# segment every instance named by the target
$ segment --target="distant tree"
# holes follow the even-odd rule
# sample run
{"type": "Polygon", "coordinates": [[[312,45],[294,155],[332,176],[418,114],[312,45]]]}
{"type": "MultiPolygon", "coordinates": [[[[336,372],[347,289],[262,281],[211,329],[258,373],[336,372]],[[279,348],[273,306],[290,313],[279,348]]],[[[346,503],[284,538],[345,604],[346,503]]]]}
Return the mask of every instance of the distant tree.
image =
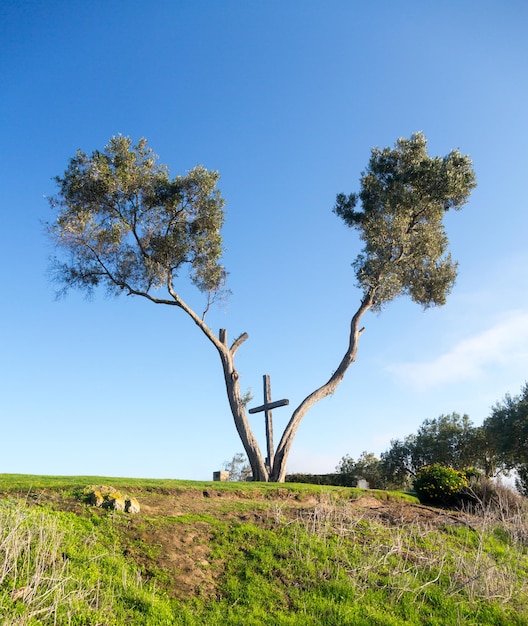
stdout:
{"type": "Polygon", "coordinates": [[[473,467],[478,468],[488,477],[496,473],[497,457],[494,447],[481,427],[474,427],[468,416],[453,413],[449,415],[442,415],[434,419],[426,419],[419,428],[416,434],[411,434],[403,440],[393,440],[389,450],[381,454],[380,469],[385,482],[397,486],[407,486],[421,468],[431,465],[439,465],[457,470],[473,467]]]}
{"type": "Polygon", "coordinates": [[[523,496],[528,497],[528,464],[519,464],[516,468],[517,475],[515,481],[515,485],[518,492],[523,496]]]}
{"type": "Polygon", "coordinates": [[[349,477],[348,484],[355,485],[357,481],[362,479],[367,481],[370,488],[376,489],[383,488],[382,480],[380,470],[380,461],[374,454],[364,451],[356,461],[348,455],[343,456],[336,469],[337,472],[349,477]]]}
{"type": "Polygon", "coordinates": [[[350,475],[354,474],[355,468],[355,462],[354,458],[347,454],[341,458],[336,468],[336,472],[343,474],[350,475]]]}
{"type": "Polygon", "coordinates": [[[206,325],[205,318],[212,303],[224,293],[226,271],[220,260],[222,252],[223,198],[216,187],[219,175],[200,166],[171,180],[166,166],[160,165],[144,139],[135,145],[126,137],[113,137],[103,152],[95,151],[90,156],[79,150],[62,176],[55,177],[59,191],[49,202],[57,214],[56,221],[48,225],[48,232],[62,255],[53,263],[54,277],[64,291],[75,287],[89,294],[102,285],[111,293],[141,296],[155,303],[174,306],[188,315],[220,355],[229,404],[237,430],[250,463],[254,480],[284,482],[288,456],[297,430],[305,414],[315,403],[334,392],[357,355],[361,319],[368,310],[378,311],[398,295],[405,295],[425,307],[444,304],[456,278],[456,265],[447,252],[447,239],[441,218],[450,209],[461,209],[476,184],[471,160],[456,150],[442,158],[428,156],[425,138],[420,132],[409,139],[399,139],[393,149],[374,149],[366,171],[362,176],[360,194],[338,195],[334,211],[350,227],[358,230],[365,247],[354,263],[357,279],[364,296],[351,320],[348,346],[342,359],[327,382],[307,396],[295,410],[285,429],[271,465],[267,465],[249,423],[234,360],[237,351],[249,335],[243,333],[228,346],[225,328],[217,335],[206,325]],[[206,297],[202,314],[198,314],[181,296],[175,285],[186,267],[191,281],[206,297]]]}
{"type": "Polygon", "coordinates": [[[528,382],[522,389],[520,395],[512,397],[508,393],[504,399],[493,407],[491,415],[483,422],[483,430],[487,439],[493,442],[498,454],[500,466],[506,470],[519,469],[521,478],[525,473],[525,468],[528,464],[528,382]]]}
{"type": "Polygon", "coordinates": [[[251,469],[246,456],[244,453],[236,453],[230,461],[224,461],[223,469],[229,472],[229,480],[234,482],[247,481],[251,476],[251,469]]]}
{"type": "Polygon", "coordinates": [[[476,468],[480,469],[486,478],[490,478],[495,476],[499,473],[500,467],[500,455],[495,441],[483,426],[475,427],[472,438],[472,444],[475,450],[475,460],[473,464],[476,468]]]}
{"type": "Polygon", "coordinates": [[[475,436],[475,429],[467,415],[460,416],[457,412],[450,415],[442,415],[434,419],[426,419],[419,428],[414,441],[412,456],[415,470],[427,465],[436,464],[460,470],[480,463],[480,453],[475,436]]]}
{"type": "Polygon", "coordinates": [[[413,454],[416,435],[409,435],[403,440],[392,440],[390,449],[382,453],[380,457],[380,471],[387,488],[399,488],[403,489],[410,488],[412,484],[412,479],[416,474],[416,469],[413,460],[413,454]]]}

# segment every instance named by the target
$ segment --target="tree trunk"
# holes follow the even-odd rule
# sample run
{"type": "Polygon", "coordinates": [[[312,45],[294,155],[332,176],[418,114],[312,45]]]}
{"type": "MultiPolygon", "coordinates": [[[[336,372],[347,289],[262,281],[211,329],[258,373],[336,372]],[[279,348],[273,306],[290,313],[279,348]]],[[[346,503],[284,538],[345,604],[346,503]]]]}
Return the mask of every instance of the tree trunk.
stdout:
{"type": "Polygon", "coordinates": [[[357,311],[351,320],[349,342],[348,348],[337,369],[326,383],[307,396],[295,410],[288,424],[285,429],[269,470],[266,466],[265,461],[250,426],[242,400],[238,378],[238,374],[234,366],[234,356],[237,349],[249,337],[245,333],[235,340],[230,348],[227,347],[227,332],[222,328],[219,335],[221,347],[217,346],[222,361],[227,393],[236,428],[243,445],[252,469],[254,481],[269,482],[284,482],[286,477],[287,462],[296,432],[304,416],[315,403],[333,393],[341,382],[349,366],[356,360],[359,338],[364,329],[359,327],[360,319],[372,306],[375,291],[371,289],[364,297],[357,311]]]}
{"type": "Polygon", "coordinates": [[[168,281],[168,290],[174,302],[151,298],[156,303],[174,304],[186,312],[218,351],[222,364],[228,400],[235,425],[252,469],[253,480],[263,482],[269,482],[269,473],[267,469],[257,441],[253,434],[248,420],[240,391],[239,376],[234,365],[234,357],[237,350],[248,337],[247,333],[241,334],[229,348],[227,342],[227,333],[226,329],[220,329],[218,338],[206,324],[203,318],[197,315],[194,310],[183,301],[174,290],[171,282],[168,281]]]}
{"type": "Polygon", "coordinates": [[[356,360],[359,338],[364,329],[359,327],[360,319],[372,306],[375,291],[371,289],[363,299],[360,306],[351,321],[350,329],[349,346],[337,369],[326,383],[307,396],[295,410],[288,424],[285,429],[275,455],[273,467],[270,473],[269,482],[284,482],[286,477],[287,461],[296,432],[304,416],[315,403],[333,393],[343,379],[348,367],[356,360]]]}
{"type": "Polygon", "coordinates": [[[221,329],[219,335],[220,343],[222,347],[218,349],[223,367],[226,389],[231,411],[237,431],[243,445],[251,467],[254,481],[263,482],[269,482],[269,473],[258,444],[250,426],[240,391],[239,376],[234,366],[234,356],[237,349],[249,337],[245,332],[234,341],[231,348],[227,348],[227,333],[225,329],[221,329]]]}
{"type": "MultiPolygon", "coordinates": [[[[257,441],[250,426],[240,391],[239,376],[234,365],[234,357],[237,350],[248,337],[247,332],[241,335],[228,347],[226,330],[221,328],[218,338],[199,316],[179,298],[169,284],[169,290],[177,305],[188,314],[217,349],[222,363],[227,394],[231,411],[237,430],[250,464],[254,481],[265,482],[285,482],[287,462],[296,432],[304,416],[315,403],[334,392],[342,380],[349,366],[356,360],[359,338],[364,329],[359,328],[360,319],[372,306],[376,288],[371,288],[364,297],[357,311],[351,321],[349,343],[348,348],[337,369],[326,383],[307,396],[295,410],[283,434],[274,456],[273,462],[268,470],[257,441]]],[[[162,301],[153,299],[156,303],[162,301]]]]}

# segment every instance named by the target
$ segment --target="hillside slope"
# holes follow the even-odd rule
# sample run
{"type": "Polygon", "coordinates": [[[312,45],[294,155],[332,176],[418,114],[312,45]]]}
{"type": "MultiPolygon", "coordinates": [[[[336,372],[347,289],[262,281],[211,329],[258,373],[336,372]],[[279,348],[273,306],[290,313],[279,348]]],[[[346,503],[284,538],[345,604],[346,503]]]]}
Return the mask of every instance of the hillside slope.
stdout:
{"type": "Polygon", "coordinates": [[[528,624],[528,522],[523,509],[481,510],[472,515],[420,506],[412,497],[381,492],[293,485],[194,483],[97,478],[59,478],[0,476],[0,616],[2,624],[160,625],[164,624],[375,625],[528,624]],[[90,484],[109,484],[137,499],[141,507],[139,515],[100,509],[83,503],[83,489],[90,484]]]}

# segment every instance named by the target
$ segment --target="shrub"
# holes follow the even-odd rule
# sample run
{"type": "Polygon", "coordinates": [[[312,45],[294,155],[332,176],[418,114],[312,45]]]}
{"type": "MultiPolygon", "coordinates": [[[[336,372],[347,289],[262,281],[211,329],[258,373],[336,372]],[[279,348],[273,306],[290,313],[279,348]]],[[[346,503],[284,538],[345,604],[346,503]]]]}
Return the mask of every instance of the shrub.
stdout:
{"type": "Polygon", "coordinates": [[[482,476],[483,478],[483,473],[478,469],[474,467],[468,467],[470,468],[465,468],[461,470],[461,472],[469,482],[474,481],[478,481],[482,476]]]}
{"type": "Polygon", "coordinates": [[[329,474],[303,474],[299,473],[297,474],[291,474],[286,476],[286,482],[297,483],[322,485],[346,487],[352,487],[356,485],[356,481],[355,477],[348,474],[339,473],[329,474]]]}
{"type": "Polygon", "coordinates": [[[458,494],[467,486],[468,482],[463,472],[437,464],[433,464],[422,468],[418,471],[414,484],[414,488],[421,503],[448,506],[456,502],[458,494]]]}
{"type": "Polygon", "coordinates": [[[458,496],[458,508],[463,509],[475,514],[479,514],[483,511],[494,515],[500,520],[508,519],[519,514],[526,510],[526,505],[523,497],[499,481],[493,481],[482,475],[470,478],[467,486],[462,489],[458,496]]]}

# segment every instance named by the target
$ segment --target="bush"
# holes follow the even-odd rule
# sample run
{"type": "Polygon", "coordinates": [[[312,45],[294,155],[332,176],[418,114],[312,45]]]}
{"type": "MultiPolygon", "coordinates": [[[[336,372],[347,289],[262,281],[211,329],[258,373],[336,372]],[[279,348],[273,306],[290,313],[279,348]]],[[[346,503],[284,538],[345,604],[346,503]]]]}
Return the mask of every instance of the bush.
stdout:
{"type": "Polygon", "coordinates": [[[468,481],[464,473],[438,464],[433,464],[422,468],[418,471],[414,484],[414,488],[421,503],[448,506],[454,504],[463,488],[467,486],[468,481]]]}
{"type": "Polygon", "coordinates": [[[461,470],[461,472],[469,482],[475,481],[479,481],[483,476],[483,472],[478,469],[474,467],[468,467],[470,468],[465,468],[461,470]]]}
{"type": "Polygon", "coordinates": [[[337,474],[324,474],[320,475],[314,474],[303,474],[300,473],[296,474],[291,474],[286,476],[285,482],[311,484],[329,486],[354,487],[356,483],[355,477],[347,474],[335,473],[337,474]]]}
{"type": "Polygon", "coordinates": [[[456,498],[458,498],[457,507],[475,514],[479,514],[483,511],[495,515],[499,520],[507,519],[520,514],[527,509],[523,497],[499,481],[493,481],[482,475],[475,477],[471,477],[467,486],[463,488],[456,498]]]}

